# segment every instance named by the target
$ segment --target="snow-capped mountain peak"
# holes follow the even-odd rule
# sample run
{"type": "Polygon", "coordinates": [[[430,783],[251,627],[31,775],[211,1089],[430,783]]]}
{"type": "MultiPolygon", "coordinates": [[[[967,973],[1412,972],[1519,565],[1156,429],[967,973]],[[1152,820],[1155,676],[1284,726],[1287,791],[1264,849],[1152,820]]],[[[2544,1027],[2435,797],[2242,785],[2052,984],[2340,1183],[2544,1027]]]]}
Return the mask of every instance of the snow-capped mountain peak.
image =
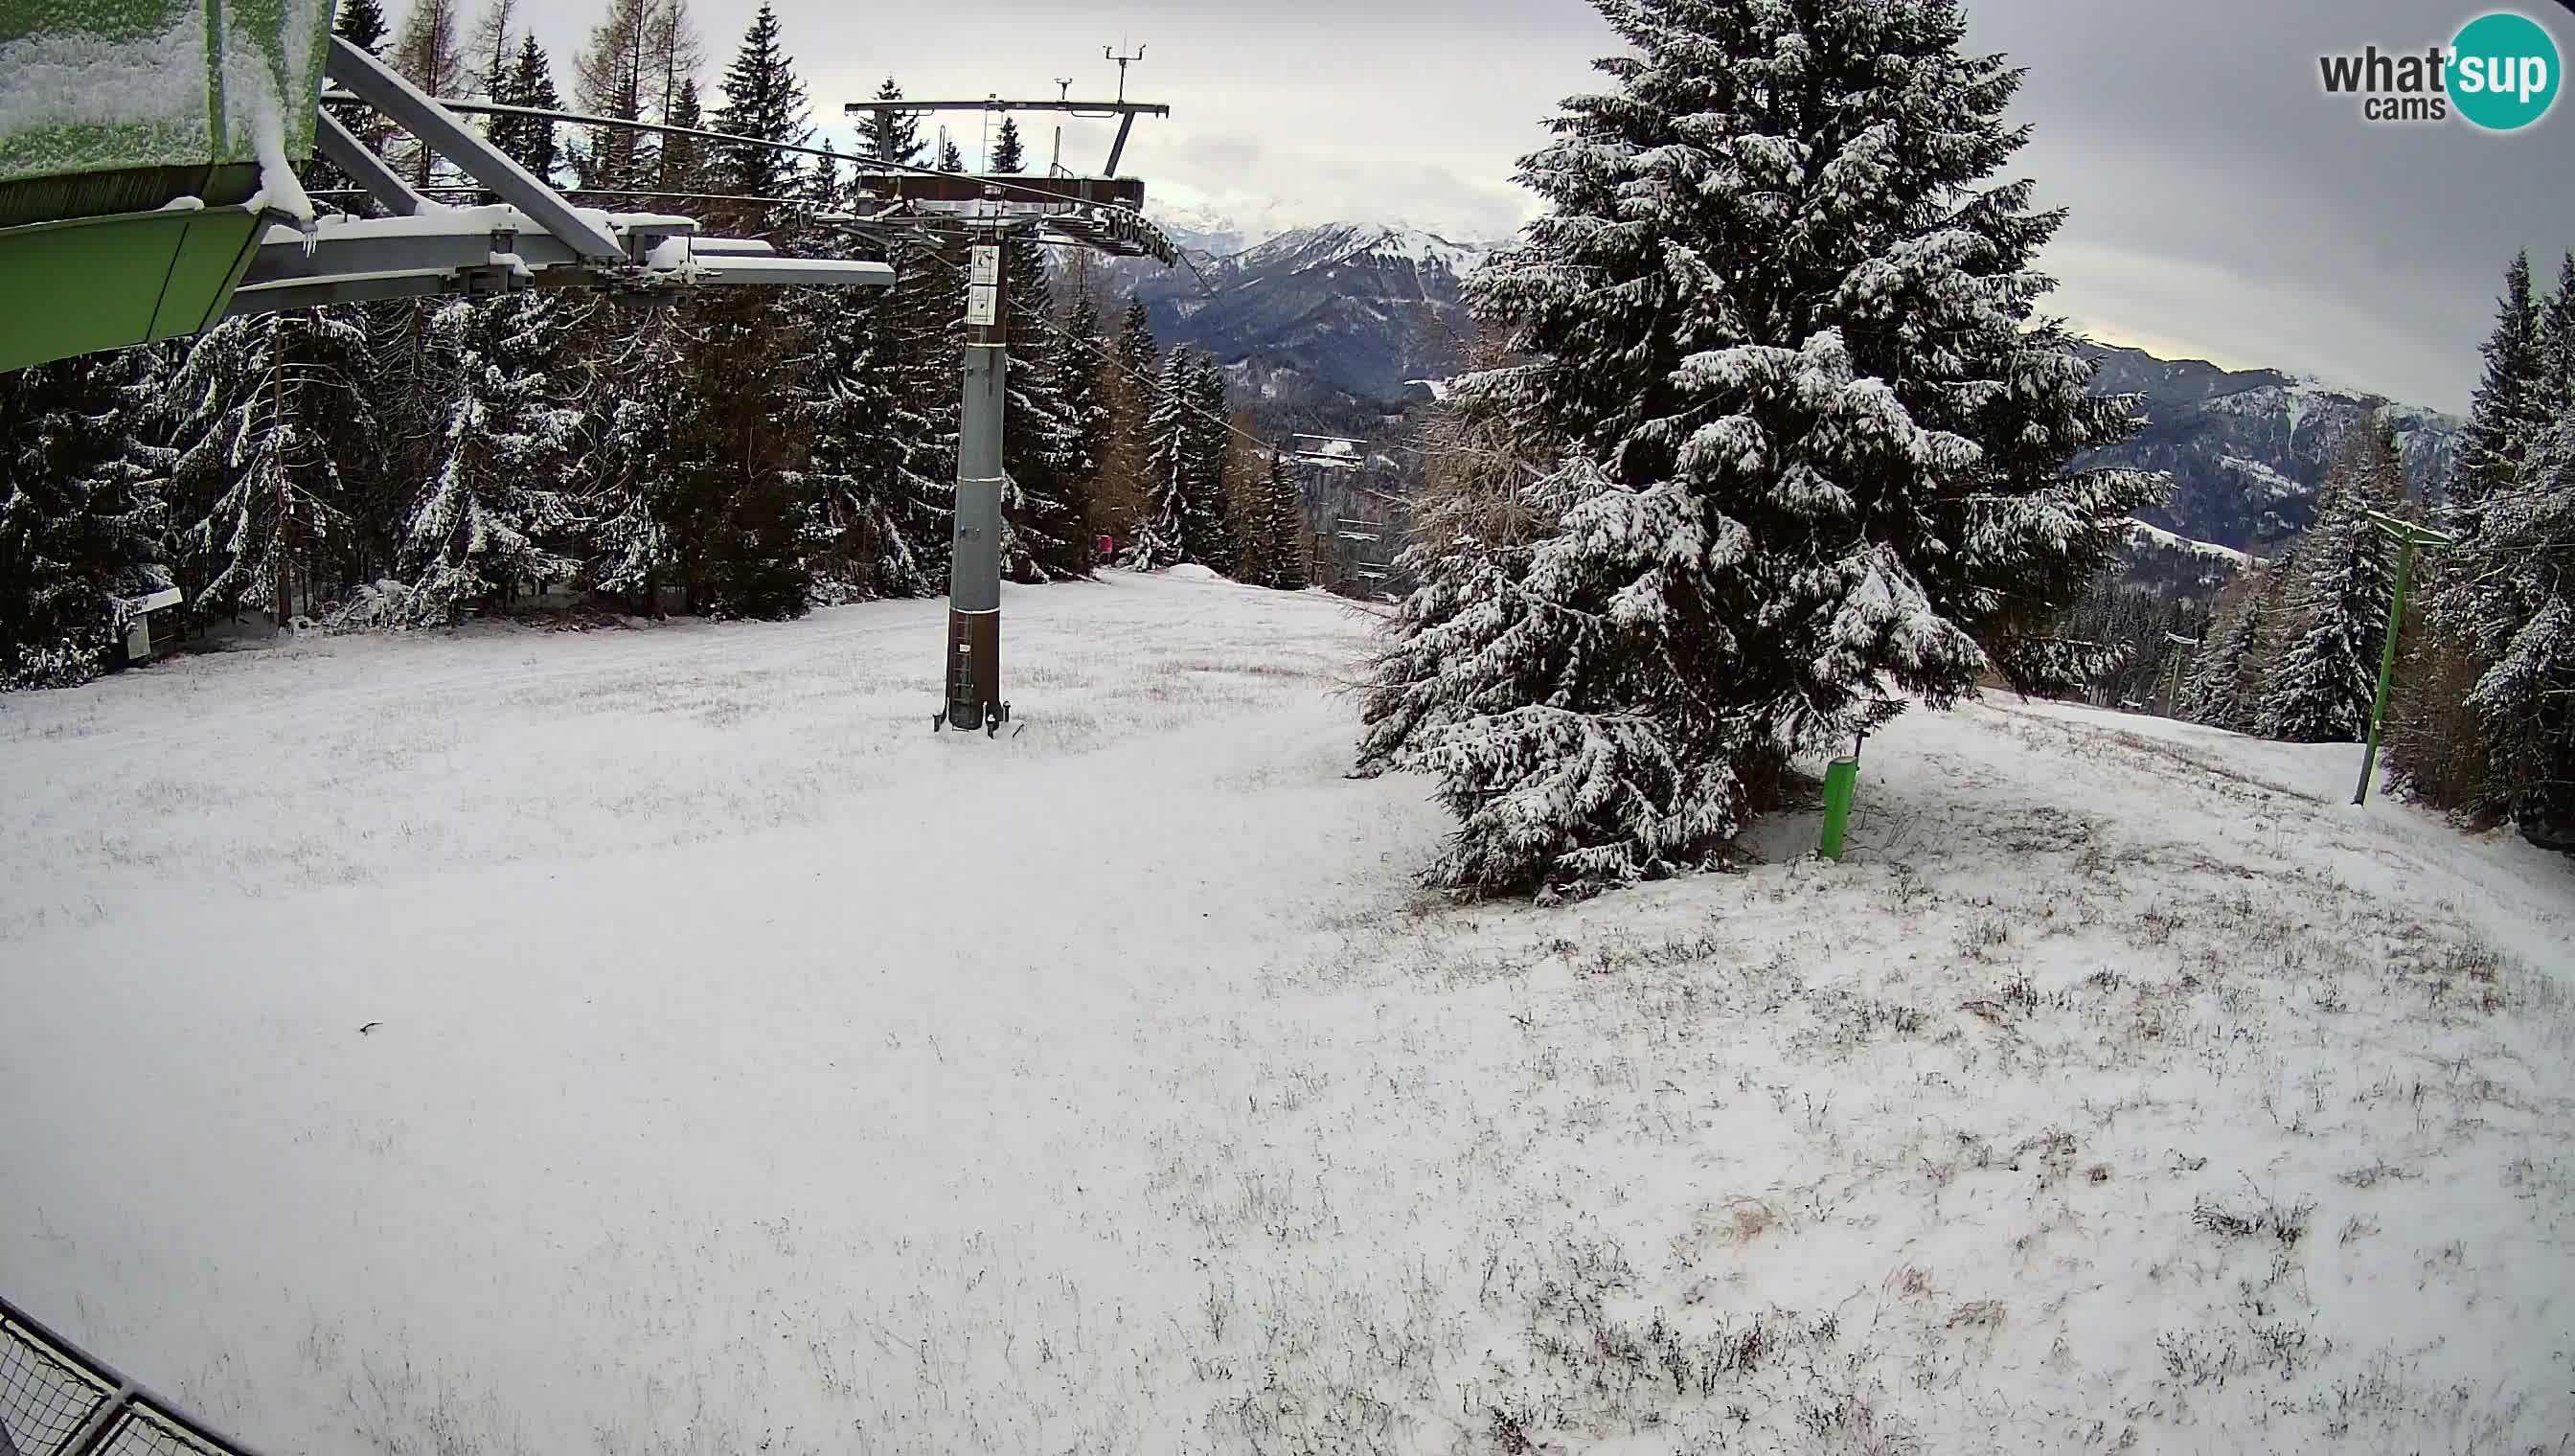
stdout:
{"type": "Polygon", "coordinates": [[[1386,224],[1343,221],[1289,228],[1247,223],[1210,205],[1152,208],[1151,218],[1183,248],[1251,270],[1300,269],[1332,266],[1364,257],[1442,269],[1462,278],[1499,245],[1494,243],[1451,238],[1435,231],[1399,223],[1386,224]]]}

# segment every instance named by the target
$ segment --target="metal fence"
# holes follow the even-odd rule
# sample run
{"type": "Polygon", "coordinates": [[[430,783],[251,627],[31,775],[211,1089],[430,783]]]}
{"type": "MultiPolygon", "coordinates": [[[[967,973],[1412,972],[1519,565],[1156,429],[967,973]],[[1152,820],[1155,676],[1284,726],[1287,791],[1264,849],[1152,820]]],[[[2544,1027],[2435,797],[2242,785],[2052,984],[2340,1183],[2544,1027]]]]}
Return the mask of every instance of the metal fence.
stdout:
{"type": "Polygon", "coordinates": [[[0,1456],[258,1456],[254,1451],[217,1433],[73,1344],[6,1300],[0,1298],[0,1456]]]}

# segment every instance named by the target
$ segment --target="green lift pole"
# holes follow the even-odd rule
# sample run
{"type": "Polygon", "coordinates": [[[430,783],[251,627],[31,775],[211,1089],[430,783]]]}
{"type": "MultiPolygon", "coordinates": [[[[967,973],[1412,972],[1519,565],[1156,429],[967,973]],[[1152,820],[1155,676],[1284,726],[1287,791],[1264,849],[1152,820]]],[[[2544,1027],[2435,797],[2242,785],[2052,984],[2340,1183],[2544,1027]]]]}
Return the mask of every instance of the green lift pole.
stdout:
{"type": "Polygon", "coordinates": [[[2450,535],[2372,510],[2368,515],[2370,524],[2398,545],[2398,562],[2394,580],[2389,619],[2384,637],[2382,656],[2368,728],[2364,760],[2352,804],[2365,805],[2373,776],[2397,652],[2405,599],[2410,580],[2411,564],[2416,549],[2448,546],[2455,543],[2450,535]]]}

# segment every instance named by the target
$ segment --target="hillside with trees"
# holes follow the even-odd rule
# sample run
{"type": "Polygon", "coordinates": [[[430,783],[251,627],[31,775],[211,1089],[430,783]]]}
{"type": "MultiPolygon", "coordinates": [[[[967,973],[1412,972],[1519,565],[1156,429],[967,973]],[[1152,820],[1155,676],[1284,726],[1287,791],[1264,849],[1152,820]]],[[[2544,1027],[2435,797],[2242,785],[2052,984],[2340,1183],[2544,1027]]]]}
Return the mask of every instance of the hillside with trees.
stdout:
{"type": "MultiPolygon", "coordinates": [[[[855,206],[854,182],[867,164],[934,165],[914,115],[862,124],[859,155],[845,160],[512,115],[491,123],[495,145],[584,204],[685,210],[733,234],[781,241],[803,256],[874,258],[898,269],[892,289],[762,291],[658,301],[548,292],[344,306],[231,320],[192,341],[0,376],[0,681],[32,687],[78,682],[109,665],[128,602],[167,585],[181,588],[194,626],[427,627],[531,608],[781,618],[818,604],[942,593],[950,548],[964,292],[961,261],[902,243],[873,244],[819,220],[855,206]]],[[[1198,352],[1163,355],[1104,269],[1057,269],[1025,243],[1013,248],[1006,570],[1022,583],[1077,580],[1094,570],[1103,537],[1126,559],[1202,563],[1252,581],[1307,581],[1312,543],[1271,500],[1274,452],[1230,435],[1227,382],[1198,352]]],[[[423,0],[392,34],[372,0],[348,0],[336,28],[431,91],[547,110],[568,90],[586,113],[815,146],[813,110],[782,22],[764,7],[711,87],[700,88],[707,55],[686,0],[611,0],[563,81],[513,0],[498,0],[470,27],[460,5],[423,0]]],[[[415,141],[380,123],[360,123],[361,136],[434,196],[481,202],[415,141]]],[[[346,178],[317,163],[307,178],[326,205],[365,206],[346,178]]],[[[1013,127],[991,159],[1004,172],[1028,165],[1013,127]]]]}

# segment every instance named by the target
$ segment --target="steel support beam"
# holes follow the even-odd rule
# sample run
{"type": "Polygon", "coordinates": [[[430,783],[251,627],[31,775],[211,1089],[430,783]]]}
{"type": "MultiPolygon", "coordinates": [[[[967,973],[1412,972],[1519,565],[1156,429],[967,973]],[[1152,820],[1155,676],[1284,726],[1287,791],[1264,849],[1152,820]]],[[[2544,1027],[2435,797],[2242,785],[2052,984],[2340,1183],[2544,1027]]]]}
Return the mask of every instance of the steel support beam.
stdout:
{"type": "Polygon", "coordinates": [[[928,203],[957,204],[997,201],[1009,204],[1111,206],[1134,209],[1144,205],[1144,183],[1139,179],[1079,178],[1010,175],[889,173],[868,171],[864,161],[852,181],[859,190],[881,197],[928,203]]]}
{"type": "Polygon", "coordinates": [[[328,77],[396,122],[500,198],[536,219],[543,229],[594,261],[623,261],[627,255],[616,237],[510,158],[467,128],[458,118],[359,47],[334,34],[330,39],[326,70],[328,77]]]}
{"type": "Polygon", "coordinates": [[[388,236],[372,235],[357,227],[319,229],[309,236],[290,228],[271,228],[243,280],[244,287],[368,274],[439,274],[465,268],[491,268],[493,252],[518,252],[528,264],[576,261],[580,257],[565,245],[539,232],[512,239],[506,232],[407,233],[388,236]]]}
{"type": "Polygon", "coordinates": [[[719,285],[757,285],[891,287],[896,277],[894,268],[882,263],[749,255],[711,254],[700,252],[692,262],[707,283],[719,285]]]}
{"type": "Polygon", "coordinates": [[[325,159],[355,180],[371,199],[395,216],[411,216],[443,207],[422,197],[390,169],[383,159],[353,136],[331,111],[324,109],[318,115],[316,143],[325,159]]]}
{"type": "Polygon", "coordinates": [[[1104,170],[1112,177],[1116,176],[1132,131],[1136,113],[1131,110],[1122,117],[1104,170]]]}

